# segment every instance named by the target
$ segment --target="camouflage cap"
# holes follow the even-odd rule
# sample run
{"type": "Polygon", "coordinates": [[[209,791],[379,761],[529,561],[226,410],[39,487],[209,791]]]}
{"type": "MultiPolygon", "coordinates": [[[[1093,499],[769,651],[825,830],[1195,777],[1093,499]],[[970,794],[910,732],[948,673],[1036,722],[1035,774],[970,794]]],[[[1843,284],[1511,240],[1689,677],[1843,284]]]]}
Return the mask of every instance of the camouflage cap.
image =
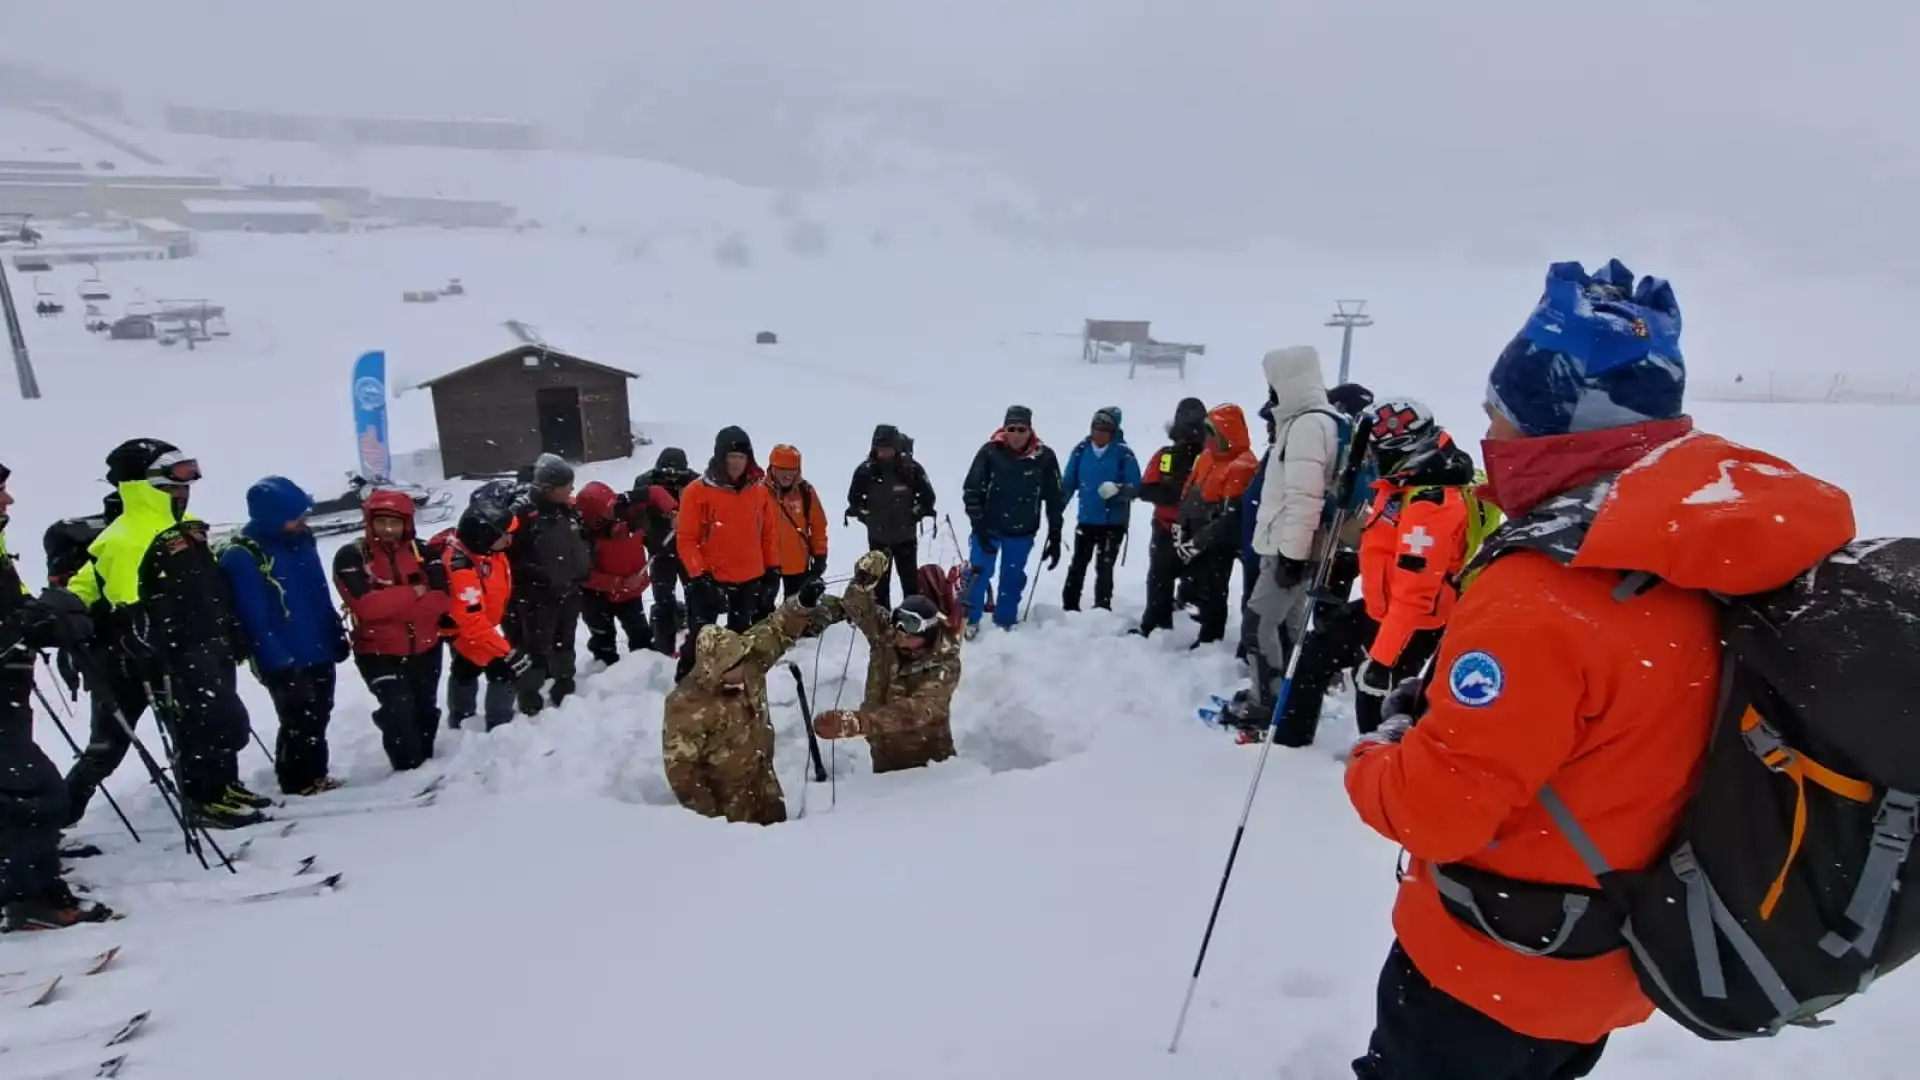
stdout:
{"type": "Polygon", "coordinates": [[[695,644],[696,658],[693,676],[702,686],[717,687],[723,674],[743,661],[751,651],[746,638],[718,624],[710,624],[701,628],[695,644]]]}

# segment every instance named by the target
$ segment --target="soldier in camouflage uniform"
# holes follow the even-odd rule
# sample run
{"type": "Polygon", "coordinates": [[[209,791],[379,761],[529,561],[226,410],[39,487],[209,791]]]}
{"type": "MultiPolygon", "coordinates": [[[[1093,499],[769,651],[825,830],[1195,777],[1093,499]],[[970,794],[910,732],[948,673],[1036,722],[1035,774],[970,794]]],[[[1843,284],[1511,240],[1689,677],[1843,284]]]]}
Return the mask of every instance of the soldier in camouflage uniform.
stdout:
{"type": "Polygon", "coordinates": [[[824,597],[821,606],[833,620],[851,622],[863,632],[871,645],[864,704],[857,710],[834,710],[819,715],[814,727],[821,738],[867,737],[875,774],[919,767],[955,756],[950,719],[951,701],[961,676],[960,644],[933,601],[923,596],[911,596],[890,614],[882,610],[873,594],[875,583],[886,580],[890,559],[885,551],[871,551],[859,559],[854,579],[841,598],[824,597]]]}
{"type": "Polygon", "coordinates": [[[786,821],[784,797],[774,769],[774,734],[767,705],[766,676],[808,625],[825,589],[816,578],[773,614],[740,634],[716,624],[701,628],[691,675],[677,684],[664,703],[663,754],[668,782],[682,806],[705,816],[768,825],[786,821]]]}

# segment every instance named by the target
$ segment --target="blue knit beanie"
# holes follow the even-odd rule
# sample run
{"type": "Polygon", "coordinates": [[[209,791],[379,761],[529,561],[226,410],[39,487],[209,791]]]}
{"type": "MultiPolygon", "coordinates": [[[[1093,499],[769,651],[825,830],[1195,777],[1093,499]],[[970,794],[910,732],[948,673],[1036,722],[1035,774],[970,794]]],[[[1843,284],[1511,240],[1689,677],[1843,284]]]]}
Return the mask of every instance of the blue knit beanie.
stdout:
{"type": "Polygon", "coordinates": [[[1590,275],[1578,262],[1554,263],[1548,270],[1544,293],[1525,325],[1496,361],[1487,387],[1487,402],[1530,437],[1570,434],[1678,418],[1683,414],[1685,371],[1680,345],[1682,317],[1670,283],[1657,277],[1639,278],[1616,259],[1590,275]]]}

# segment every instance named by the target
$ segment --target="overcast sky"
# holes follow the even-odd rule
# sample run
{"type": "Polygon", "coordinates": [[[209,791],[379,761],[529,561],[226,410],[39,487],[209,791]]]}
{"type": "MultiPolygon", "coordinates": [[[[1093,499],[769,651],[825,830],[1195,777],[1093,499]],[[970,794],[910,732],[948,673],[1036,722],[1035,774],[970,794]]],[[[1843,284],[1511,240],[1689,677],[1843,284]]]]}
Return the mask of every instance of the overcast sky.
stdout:
{"type": "Polygon", "coordinates": [[[1776,0],[1478,0],[1302,3],[1295,0],[535,0],[95,0],[0,2],[0,50],[170,100],[336,112],[521,116],[568,127],[619,110],[668,156],[779,181],[787,119],[858,103],[886,114],[892,129],[938,146],[984,153],[1055,198],[1084,201],[1089,227],[1216,241],[1276,230],[1330,242],[1443,250],[1507,246],[1661,221],[1709,236],[1726,228],[1766,256],[1919,276],[1920,4],[1899,0],[1807,4],[1776,0]]]}

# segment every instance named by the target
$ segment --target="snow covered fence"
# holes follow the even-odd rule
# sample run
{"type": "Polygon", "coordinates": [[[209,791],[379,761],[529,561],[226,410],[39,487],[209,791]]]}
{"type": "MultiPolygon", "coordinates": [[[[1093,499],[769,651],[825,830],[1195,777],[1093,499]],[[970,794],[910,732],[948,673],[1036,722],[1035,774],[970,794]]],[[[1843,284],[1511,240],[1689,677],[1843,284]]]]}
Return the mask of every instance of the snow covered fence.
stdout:
{"type": "Polygon", "coordinates": [[[1906,404],[1920,404],[1920,374],[1764,371],[1727,378],[1691,380],[1687,389],[1688,398],[1701,401],[1747,403],[1906,404]]]}

